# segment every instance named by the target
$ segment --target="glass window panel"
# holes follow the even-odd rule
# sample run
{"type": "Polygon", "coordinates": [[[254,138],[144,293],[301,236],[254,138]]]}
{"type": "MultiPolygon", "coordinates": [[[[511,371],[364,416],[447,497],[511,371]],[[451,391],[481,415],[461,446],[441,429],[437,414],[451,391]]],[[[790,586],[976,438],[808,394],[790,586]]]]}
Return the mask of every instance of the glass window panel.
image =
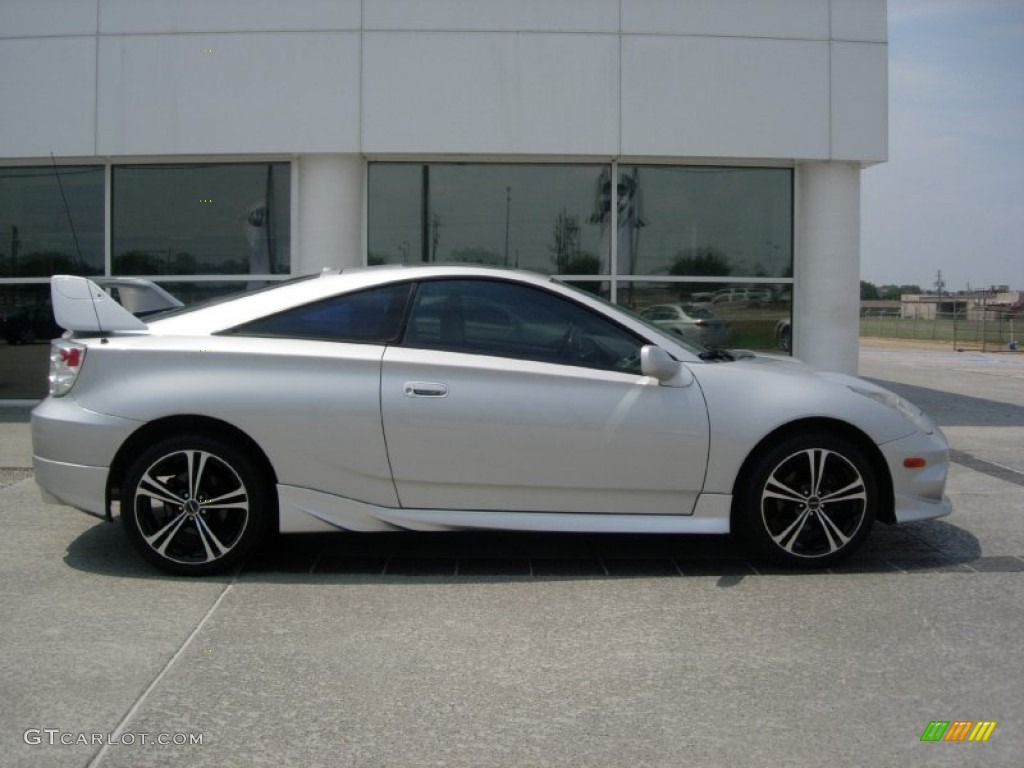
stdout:
{"type": "Polygon", "coordinates": [[[239,335],[262,336],[370,343],[384,343],[397,340],[412,283],[385,286],[327,299],[253,321],[230,331],[239,335]]]}
{"type": "Polygon", "coordinates": [[[159,281],[159,285],[180,301],[187,307],[228,297],[251,290],[263,288],[276,283],[269,283],[265,281],[245,281],[187,282],[159,281]]]}
{"type": "Polygon", "coordinates": [[[580,290],[597,296],[609,302],[611,298],[611,284],[606,281],[584,280],[560,280],[560,282],[580,290]]]}
{"type": "Polygon", "coordinates": [[[785,353],[789,354],[792,301],[792,285],[787,283],[774,284],[746,283],[623,282],[618,288],[618,302],[658,327],[676,334],[697,347],[708,345],[785,353]]]}
{"type": "Polygon", "coordinates": [[[438,280],[422,283],[417,291],[403,344],[409,346],[624,371],[638,372],[640,341],[629,332],[579,304],[537,289],[498,280],[438,280]]]}
{"type": "Polygon", "coordinates": [[[458,262],[516,267],[548,274],[584,275],[610,273],[607,252],[609,239],[607,215],[601,211],[602,185],[607,188],[608,170],[601,166],[558,165],[422,164],[371,163],[369,170],[368,195],[368,264],[420,262],[458,262]]]}
{"type": "Polygon", "coordinates": [[[286,163],[265,164],[232,164],[124,166],[113,167],[113,199],[112,234],[113,274],[121,275],[274,274],[290,273],[290,166],[286,163]]]}
{"type": "Polygon", "coordinates": [[[792,224],[793,214],[792,173],[790,169],[621,166],[620,171],[620,197],[619,274],[650,275],[757,277],[792,277],[792,224]]]}
{"type": "Polygon", "coordinates": [[[0,277],[48,276],[57,273],[88,275],[102,274],[104,267],[104,168],[100,166],[40,166],[0,168],[0,277]]]}
{"type": "Polygon", "coordinates": [[[0,285],[0,399],[43,399],[47,392],[49,341],[63,334],[63,330],[53,321],[49,284],[9,285],[0,285]]]}

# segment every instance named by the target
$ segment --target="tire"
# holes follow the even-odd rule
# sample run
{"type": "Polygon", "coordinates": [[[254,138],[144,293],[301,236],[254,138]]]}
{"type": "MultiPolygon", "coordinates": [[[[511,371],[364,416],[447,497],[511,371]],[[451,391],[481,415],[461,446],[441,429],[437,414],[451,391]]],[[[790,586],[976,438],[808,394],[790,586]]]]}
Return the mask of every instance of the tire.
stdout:
{"type": "Polygon", "coordinates": [[[143,558],[164,571],[179,575],[207,575],[229,571],[239,565],[265,535],[273,515],[273,487],[249,456],[231,445],[203,435],[182,435],[160,441],[141,453],[126,473],[121,492],[121,515],[127,536],[143,558]]]}
{"type": "Polygon", "coordinates": [[[858,447],[844,438],[824,433],[792,436],[755,458],[735,498],[734,518],[738,531],[755,554],[786,567],[827,567],[843,560],[859,548],[867,536],[876,517],[879,501],[878,485],[872,466],[858,447]]]}
{"type": "Polygon", "coordinates": [[[783,351],[787,353],[792,353],[792,327],[787,325],[781,329],[778,334],[778,347],[783,351]]]}

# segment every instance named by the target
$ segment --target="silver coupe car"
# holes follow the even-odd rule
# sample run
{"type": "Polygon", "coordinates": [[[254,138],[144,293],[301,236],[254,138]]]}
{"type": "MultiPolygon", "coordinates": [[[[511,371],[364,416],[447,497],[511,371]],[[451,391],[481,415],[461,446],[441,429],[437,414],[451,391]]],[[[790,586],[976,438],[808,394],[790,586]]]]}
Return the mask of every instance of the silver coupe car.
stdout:
{"type": "Polygon", "coordinates": [[[856,551],[876,520],[892,524],[943,516],[952,508],[944,494],[949,447],[939,428],[917,408],[884,389],[850,376],[815,371],[792,359],[714,349],[702,351],[617,306],[544,276],[489,268],[426,266],[330,271],[206,305],[137,317],[91,280],[68,275],[51,279],[55,321],[69,332],[51,344],[50,395],[31,414],[35,473],[45,498],[109,518],[119,512],[128,538],[146,560],[174,574],[208,574],[236,567],[272,528],[282,532],[494,529],[541,531],[740,534],[757,555],[788,566],[828,566],[856,551]]]}
{"type": "Polygon", "coordinates": [[[639,312],[640,316],[662,329],[677,334],[689,343],[701,348],[709,346],[723,346],[728,344],[730,333],[729,323],[719,319],[705,307],[692,304],[671,303],[653,305],[639,312]]]}

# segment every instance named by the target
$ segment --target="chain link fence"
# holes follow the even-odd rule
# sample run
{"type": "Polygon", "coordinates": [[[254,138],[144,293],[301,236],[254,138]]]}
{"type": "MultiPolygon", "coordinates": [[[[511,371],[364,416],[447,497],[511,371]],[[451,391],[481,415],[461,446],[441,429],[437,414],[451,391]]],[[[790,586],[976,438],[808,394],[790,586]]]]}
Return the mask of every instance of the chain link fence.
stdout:
{"type": "Polygon", "coordinates": [[[959,349],[975,349],[983,351],[1014,350],[1021,346],[1019,336],[1024,336],[1024,317],[1010,312],[989,311],[973,314],[969,317],[962,313],[938,313],[933,317],[902,317],[897,313],[863,314],[860,321],[860,336],[865,337],[887,338],[943,342],[948,343],[959,349]]]}

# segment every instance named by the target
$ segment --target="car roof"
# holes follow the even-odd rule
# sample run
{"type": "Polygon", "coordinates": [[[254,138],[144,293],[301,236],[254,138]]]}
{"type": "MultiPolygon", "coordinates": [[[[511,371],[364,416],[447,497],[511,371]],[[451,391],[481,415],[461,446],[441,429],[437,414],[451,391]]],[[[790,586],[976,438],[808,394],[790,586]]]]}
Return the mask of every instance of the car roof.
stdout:
{"type": "Polygon", "coordinates": [[[483,266],[426,264],[422,265],[392,265],[339,269],[327,269],[311,278],[288,281],[266,289],[242,294],[208,305],[185,309],[148,322],[149,332],[158,335],[180,335],[214,333],[291,308],[337,295],[397,282],[439,278],[487,278],[509,280],[551,288],[557,284],[550,277],[525,271],[483,266]]]}
{"type": "Polygon", "coordinates": [[[327,269],[317,275],[285,282],[273,287],[228,298],[215,304],[188,309],[164,317],[150,319],[146,326],[148,334],[158,336],[206,336],[218,333],[263,317],[334,296],[388,284],[444,278],[467,278],[501,280],[534,286],[565,297],[604,315],[611,309],[618,310],[617,322],[643,337],[650,337],[652,330],[658,334],[658,344],[667,349],[679,360],[700,362],[696,352],[669,334],[663,333],[621,307],[612,304],[605,299],[561,282],[553,276],[499,267],[469,265],[425,264],[421,265],[390,265],[344,269],[327,269]]]}

